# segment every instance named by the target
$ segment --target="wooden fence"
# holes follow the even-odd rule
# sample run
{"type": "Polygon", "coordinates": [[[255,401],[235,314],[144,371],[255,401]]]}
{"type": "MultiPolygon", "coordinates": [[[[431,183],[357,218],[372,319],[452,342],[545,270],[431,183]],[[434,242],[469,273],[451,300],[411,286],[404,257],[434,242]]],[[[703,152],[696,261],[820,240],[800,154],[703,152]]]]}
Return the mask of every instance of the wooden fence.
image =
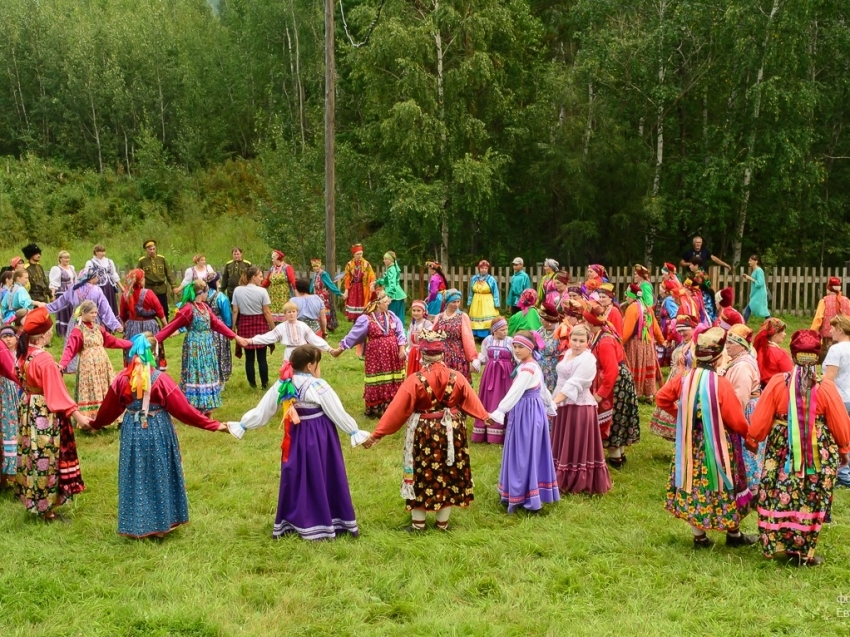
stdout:
{"type": "MultiPolygon", "coordinates": [[[[796,267],[781,266],[765,270],[766,282],[771,298],[769,304],[772,314],[800,315],[813,314],[819,300],[825,293],[828,277],[835,276],[848,284],[848,268],[796,267]]],[[[742,276],[749,272],[749,268],[739,268],[734,272],[715,266],[708,269],[714,290],[730,287],[734,289],[734,306],[740,310],[747,305],[751,283],[742,276]]],[[[402,266],[402,285],[409,299],[424,299],[428,293],[429,274],[424,266],[406,266],[402,266]]],[[[471,277],[478,272],[474,267],[447,267],[444,272],[450,288],[457,288],[463,294],[463,306],[466,307],[471,277]]],[[[623,298],[626,288],[632,281],[632,266],[606,268],[618,298],[623,298]]],[[[498,283],[503,309],[507,297],[510,278],[514,270],[510,266],[490,268],[498,283]]],[[[584,281],[586,271],[585,267],[569,267],[568,271],[573,282],[578,285],[584,281]]],[[[543,274],[542,264],[525,268],[535,287],[543,274]]],[[[660,266],[652,272],[653,281],[661,280],[662,272],[660,266]]],[[[175,280],[181,281],[184,270],[174,270],[175,280]]],[[[309,273],[296,271],[297,277],[308,277],[309,273]]],[[[685,278],[685,270],[680,268],[680,278],[685,278]]],[[[380,268],[378,272],[379,278],[384,268],[380,268]]]]}

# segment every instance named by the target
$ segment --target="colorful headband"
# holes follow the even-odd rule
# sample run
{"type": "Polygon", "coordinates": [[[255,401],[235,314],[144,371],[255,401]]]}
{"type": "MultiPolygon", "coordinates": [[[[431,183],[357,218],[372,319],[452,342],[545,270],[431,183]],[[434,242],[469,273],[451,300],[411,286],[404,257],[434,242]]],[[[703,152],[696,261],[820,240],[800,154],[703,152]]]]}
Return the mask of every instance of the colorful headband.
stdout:
{"type": "Polygon", "coordinates": [[[425,266],[433,269],[438,270],[442,267],[440,263],[435,261],[425,261],[425,266]]]}
{"type": "Polygon", "coordinates": [[[568,285],[571,279],[569,273],[565,271],[560,271],[556,274],[555,279],[564,285],[568,285]]]}
{"type": "Polygon", "coordinates": [[[515,335],[513,338],[513,343],[521,346],[533,352],[543,349],[545,347],[545,343],[537,332],[531,332],[532,336],[532,340],[522,335],[515,335]]]}
{"type": "Polygon", "coordinates": [[[352,255],[354,255],[359,252],[363,252],[363,249],[362,244],[356,244],[352,246],[351,246],[350,250],[352,255]]]}
{"type": "Polygon", "coordinates": [[[388,252],[384,253],[383,258],[392,260],[393,262],[397,261],[397,259],[396,254],[392,251],[386,251],[388,252]]]}
{"type": "Polygon", "coordinates": [[[7,336],[13,336],[17,337],[17,332],[12,326],[6,325],[0,329],[0,337],[7,336]]]}
{"type": "Polygon", "coordinates": [[[414,300],[411,304],[411,309],[418,307],[427,313],[427,307],[424,301],[418,300],[414,300]]]}
{"type": "Polygon", "coordinates": [[[421,353],[425,355],[435,355],[443,353],[445,346],[446,333],[442,330],[436,331],[424,329],[419,334],[418,348],[421,353]]]}
{"type": "Polygon", "coordinates": [[[507,322],[504,318],[500,318],[493,320],[490,327],[490,333],[494,333],[500,329],[507,326],[507,322]]]}
{"type": "Polygon", "coordinates": [[[322,264],[322,260],[319,258],[312,258],[310,261],[311,265],[320,265],[322,264]]]}

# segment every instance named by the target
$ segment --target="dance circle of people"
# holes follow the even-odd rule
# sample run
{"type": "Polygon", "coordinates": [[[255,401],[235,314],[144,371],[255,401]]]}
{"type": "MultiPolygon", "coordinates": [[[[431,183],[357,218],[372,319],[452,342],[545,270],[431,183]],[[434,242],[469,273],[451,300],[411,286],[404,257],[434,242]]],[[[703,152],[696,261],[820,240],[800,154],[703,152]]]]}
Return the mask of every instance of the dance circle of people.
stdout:
{"type": "Polygon", "coordinates": [[[729,548],[760,544],[767,558],[786,554],[796,565],[815,566],[823,560],[815,552],[822,525],[829,521],[834,487],[850,484],[850,306],[837,279],[830,279],[810,330],[797,330],[785,352],[786,324],[768,314],[759,257],[750,257],[752,294],[743,315],[736,310],[731,287],[715,293],[701,263],[712,256],[694,240],[683,281],[675,264],[666,262],[661,280],[653,283],[649,270],[640,264],[620,303],[603,265],[589,265],[583,283],[576,283],[551,258],[535,290],[520,258],[515,259],[503,318],[498,284],[484,259],[471,279],[464,313],[462,292],[449,287],[440,263],[429,262],[428,297],[410,302],[411,321],[405,328],[406,297],[395,252],[384,253],[384,275],[379,279],[357,244],[338,285],[314,258],[310,279],[298,280],[283,251],[273,250],[267,271],[244,260],[238,247],[220,276],[199,253],[177,286],[153,240],[144,242],[145,257],[121,281],[102,244],[78,274],[63,251],[48,278],[42,270],[38,246],[29,244],[1,275],[0,415],[3,428],[3,484],[12,484],[26,510],[49,521],[63,518],[56,508],[85,489],[72,422],[82,431],[98,430],[120,421],[118,533],[130,537],[162,536],[189,520],[179,448],[172,419],[210,431],[229,432],[238,440],[282,414],[280,492],[272,537],[295,534],[310,541],[359,534],[337,429],[347,434],[351,445],[371,448],[386,436],[404,431],[400,494],[410,515],[409,533],[423,533],[431,511],[436,531],[448,531],[452,508],[469,506],[474,498],[470,443],[503,445],[497,491],[506,510],[536,512],[567,494],[603,495],[612,489],[611,471],[625,468],[628,447],[641,441],[640,400],[656,405],[649,430],[673,444],[665,508],[691,527],[695,549],[713,545],[707,531],[724,531],[729,548]],[[324,352],[335,358],[352,348],[364,362],[364,414],[379,420],[371,433],[361,429],[320,371],[324,352]],[[236,421],[213,420],[232,372],[231,340],[245,360],[248,385],[265,390],[258,404],[236,421]],[[184,331],[180,384],[166,374],[165,341],[184,331]],[[352,327],[333,349],[324,338],[339,327],[334,297],[341,298],[352,327]],[[270,385],[267,348],[283,347],[283,364],[270,385]],[[742,533],[741,522],[752,509],[757,512],[759,536],[742,533]],[[54,328],[65,341],[58,365],[48,351],[54,328]],[[126,368],[116,375],[105,348],[122,349],[126,368]],[[61,374],[77,374],[75,397],[71,398],[61,374]],[[755,335],[744,319],[753,314],[766,320],[755,335]],[[168,289],[181,299],[169,321],[168,289]],[[472,386],[473,374],[480,374],[477,393],[472,386]],[[660,369],[670,365],[665,383],[660,369]]]}

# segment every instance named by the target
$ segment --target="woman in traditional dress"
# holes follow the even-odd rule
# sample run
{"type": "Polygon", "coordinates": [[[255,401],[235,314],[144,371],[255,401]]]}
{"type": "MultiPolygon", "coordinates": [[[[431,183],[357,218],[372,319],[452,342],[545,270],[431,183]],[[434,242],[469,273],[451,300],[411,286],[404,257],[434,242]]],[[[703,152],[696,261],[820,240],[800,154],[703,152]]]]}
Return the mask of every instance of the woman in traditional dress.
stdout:
{"type": "Polygon", "coordinates": [[[350,248],[352,258],[345,266],[343,281],[343,298],[345,302],[345,313],[348,320],[355,322],[364,312],[371,298],[375,273],[370,263],[363,258],[363,248],[361,244],[356,244],[350,248]]]}
{"type": "MultiPolygon", "coordinates": [[[[249,266],[243,273],[239,286],[234,290],[231,302],[232,320],[236,333],[251,343],[245,349],[245,370],[248,383],[252,389],[256,389],[256,370],[259,369],[260,383],[264,391],[268,386],[268,369],[266,345],[261,343],[252,343],[251,338],[275,329],[275,322],[271,309],[272,302],[268,290],[260,286],[263,280],[263,271],[255,266],[249,266]]],[[[237,357],[241,356],[241,346],[237,340],[237,357]]],[[[283,316],[285,304],[278,309],[283,316]]]]}
{"type": "Polygon", "coordinates": [[[184,289],[196,280],[201,280],[206,282],[212,289],[217,289],[213,283],[217,278],[218,275],[213,267],[207,263],[206,258],[204,254],[197,254],[192,257],[193,266],[186,269],[180,286],[173,291],[176,297],[181,296],[184,289]]]}
{"type": "Polygon", "coordinates": [[[827,283],[827,295],[820,299],[810,329],[819,332],[821,339],[821,363],[825,357],[832,343],[831,331],[832,329],[831,322],[833,318],[839,315],[850,316],[850,299],[841,294],[842,284],[841,278],[836,277],[830,277],[827,283]]]}
{"type": "Polygon", "coordinates": [[[764,467],[758,498],[758,522],[764,554],[769,558],[783,552],[795,558],[799,566],[817,566],[824,560],[815,553],[822,524],[829,519],[838,465],[846,466],[850,457],[850,420],[840,395],[832,381],[817,382],[816,368],[821,346],[820,335],[811,329],[794,332],[791,343],[795,366],[792,372],[774,376],[765,388],[751,417],[748,444],[751,451],[757,449],[757,443],[767,439],[764,467]]]}
{"type": "Polygon", "coordinates": [[[97,275],[97,282],[113,314],[117,315],[119,311],[118,302],[119,291],[123,293],[123,288],[118,271],[113,261],[106,256],[106,248],[101,244],[96,244],[93,249],[93,257],[86,262],[85,269],[97,275]]]}
{"type": "Polygon", "coordinates": [[[458,290],[452,288],[445,292],[445,310],[433,318],[434,331],[442,331],[446,333],[444,362],[448,367],[461,373],[471,383],[470,363],[477,358],[478,354],[475,344],[468,315],[460,310],[461,294],[458,290]]]}
{"type": "Polygon", "coordinates": [[[499,423],[507,422],[504,446],[498,486],[502,504],[507,506],[508,513],[513,513],[519,506],[531,511],[539,511],[545,503],[557,502],[560,498],[558,490],[549,432],[548,417],[555,415],[551,395],[545,385],[542,372],[535,359],[535,354],[539,352],[541,344],[536,333],[524,330],[514,335],[512,345],[518,363],[514,379],[508,392],[491,415],[492,420],[499,423]]]}
{"type": "Polygon", "coordinates": [[[295,533],[305,540],[333,539],[347,533],[354,537],[359,535],[337,429],[347,434],[353,448],[367,440],[370,433],[359,430],[354,418],[347,413],[335,391],[320,375],[321,350],[309,345],[295,347],[290,359],[282,364],[279,379],[265,394],[258,405],[246,413],[239,422],[227,423],[232,433],[241,440],[245,431],[264,426],[282,407],[283,413],[283,434],[280,483],[277,510],[272,537],[277,539],[286,534],[295,533]]]}
{"type": "Polygon", "coordinates": [[[554,288],[556,293],[554,303],[556,310],[560,313],[565,312],[567,304],[570,300],[569,291],[570,276],[567,272],[562,270],[557,273],[553,281],[554,288]]]}
{"type": "Polygon", "coordinates": [[[334,283],[330,276],[322,267],[322,260],[315,258],[311,260],[311,266],[313,273],[310,282],[309,293],[319,295],[325,304],[327,321],[327,331],[334,332],[338,326],[338,321],[335,301],[331,295],[342,297],[343,293],[334,283]]]}
{"type": "Polygon", "coordinates": [[[618,337],[622,338],[624,323],[623,316],[620,309],[615,303],[614,285],[610,283],[601,283],[597,289],[598,303],[604,310],[603,317],[612,328],[618,337]]]}
{"type": "MultiPolygon", "coordinates": [[[[698,326],[696,317],[680,313],[675,320],[675,328],[682,342],[672,352],[669,372],[667,382],[671,382],[673,378],[680,376],[693,367],[695,362],[693,356],[694,346],[693,339],[694,329],[698,326]]],[[[668,441],[675,442],[676,438],[676,418],[660,407],[656,406],[650,422],[650,431],[668,441]]]]}
{"type": "Polygon", "coordinates": [[[552,425],[551,438],[558,488],[561,493],[585,493],[601,495],[609,491],[612,485],[605,457],[598,419],[598,405],[591,390],[597,371],[596,359],[589,350],[590,332],[586,326],[579,325],[572,330],[570,336],[570,348],[557,366],[557,383],[553,401],[557,411],[552,425]]]}
{"type": "Polygon", "coordinates": [[[537,292],[533,289],[527,289],[522,292],[517,303],[519,311],[511,315],[508,324],[508,331],[509,335],[513,335],[519,331],[531,331],[536,332],[542,325],[538,311],[535,306],[537,302],[537,292]]]}
{"type": "MultiPolygon", "coordinates": [[[[134,336],[147,332],[155,336],[167,320],[162,307],[154,292],[145,288],[145,275],[142,269],[133,269],[128,272],[125,278],[125,288],[121,295],[119,313],[124,325],[124,335],[126,339],[131,341],[134,336]]],[[[165,364],[165,359],[161,351],[158,366],[161,370],[165,364]]],[[[125,363],[129,361],[129,355],[125,354],[125,363]]]]}
{"type": "Polygon", "coordinates": [[[429,317],[433,318],[444,310],[445,306],[445,295],[448,288],[448,284],[440,263],[431,261],[425,263],[429,273],[429,293],[426,299],[429,317]]]}
{"type": "Polygon", "coordinates": [[[651,401],[658,388],[660,372],[655,349],[656,344],[663,345],[665,340],[650,306],[644,302],[645,290],[633,282],[625,296],[633,301],[626,309],[624,318],[623,339],[626,358],[632,373],[638,397],[651,401]]]}
{"type": "Polygon", "coordinates": [[[499,317],[500,299],[497,281],[490,273],[490,265],[488,261],[482,259],[477,266],[478,272],[471,277],[468,298],[469,314],[473,335],[482,339],[486,338],[491,333],[490,324],[499,317]]]}
{"type": "MultiPolygon", "coordinates": [[[[197,280],[183,290],[183,305],[172,320],[155,337],[159,344],[183,327],[187,330],[183,346],[181,377],[180,387],[191,405],[207,416],[215,409],[221,406],[221,385],[219,379],[215,347],[212,335],[213,330],[232,340],[237,338],[235,333],[212,314],[206,302],[208,294],[208,286],[205,281],[197,280]]],[[[239,343],[242,347],[246,346],[244,339],[239,343]]]]}
{"type": "MultiPolygon", "coordinates": [[[[85,268],[79,272],[76,284],[52,302],[45,306],[51,314],[57,314],[69,307],[74,312],[84,300],[92,300],[98,308],[98,322],[114,333],[123,329],[122,325],[110,306],[99,283],[99,276],[97,270],[85,268]]],[[[66,367],[66,373],[71,374],[76,372],[78,360],[74,358],[66,367]]],[[[163,369],[165,364],[164,350],[160,354],[163,369]]],[[[66,344],[72,330],[68,330],[65,338],[66,344]]]]}
{"type": "Polygon", "coordinates": [[[403,324],[389,309],[390,299],[383,291],[379,291],[375,300],[371,301],[362,315],[358,318],[346,337],[339,343],[339,347],[329,353],[336,358],[344,351],[358,344],[365,344],[365,382],[364,391],[365,413],[366,417],[379,417],[384,413],[393,397],[398,391],[405,377],[405,351],[406,339],[403,324]]]}
{"type": "Polygon", "coordinates": [[[274,323],[279,323],[284,320],[283,311],[283,305],[290,300],[296,284],[294,269],[285,260],[285,253],[279,250],[273,250],[271,254],[272,265],[269,269],[262,283],[262,287],[267,288],[271,303],[271,311],[274,323]]]}
{"type": "Polygon", "coordinates": [[[79,356],[79,362],[76,373],[75,399],[81,412],[85,415],[94,417],[107,393],[115,373],[105,348],[114,349],[129,350],[132,345],[130,341],[114,337],[101,325],[97,323],[97,307],[93,301],[87,300],[80,305],[80,315],[79,320],[69,335],[59,366],[63,373],[72,359],[79,356]]]}
{"type": "MultiPolygon", "coordinates": [[[[230,341],[223,335],[217,332],[212,332],[218,366],[219,380],[223,391],[232,374],[232,357],[230,341]]],[[[209,289],[207,302],[214,316],[230,329],[234,326],[232,315],[231,302],[223,291],[219,291],[215,285],[209,289]]],[[[218,279],[217,275],[212,280],[214,284],[218,279]]]]}
{"type": "Polygon", "coordinates": [[[702,268],[703,264],[700,256],[694,256],[691,260],[689,277],[684,284],[688,286],[688,279],[693,294],[698,300],[702,314],[700,316],[701,323],[711,326],[717,318],[717,312],[715,304],[715,294],[712,288],[712,284],[706,272],[702,268]]]}
{"type": "Polygon", "coordinates": [[[421,355],[418,346],[419,335],[422,330],[432,330],[433,324],[427,317],[427,306],[422,300],[415,300],[411,306],[411,313],[412,319],[407,334],[407,362],[406,377],[421,370],[421,355]]]}
{"type": "Polygon", "coordinates": [[[734,547],[753,545],[757,540],[757,536],[740,533],[740,524],[747,512],[751,498],[740,453],[736,451],[734,435],[747,436],[748,425],[730,382],[716,372],[726,344],[726,333],[722,328],[712,327],[698,335],[695,351],[697,367],[665,385],[656,396],[657,405],[677,417],[676,449],[667,490],[666,509],[674,516],[685,521],[692,527],[694,548],[706,548],[714,544],[705,531],[726,531],[726,545],[734,547]]]}
{"type": "MultiPolygon", "coordinates": [[[[17,457],[17,443],[19,423],[18,408],[20,397],[20,390],[18,384],[9,378],[0,376],[0,427],[2,431],[3,450],[2,465],[0,472],[0,489],[13,484],[15,480],[17,457]]],[[[13,327],[8,325],[0,328],[0,348],[5,347],[11,356],[16,349],[18,339],[17,333],[13,327]]],[[[3,356],[8,361],[9,357],[3,356]]]]}
{"type": "Polygon", "coordinates": [[[753,347],[756,351],[761,387],[765,387],[774,375],[791,372],[793,368],[793,363],[790,354],[780,347],[786,336],[786,324],[778,318],[769,318],[764,322],[753,340],[753,347]]]}
{"type": "Polygon", "coordinates": [[[599,423],[602,437],[608,452],[607,461],[612,468],[621,470],[627,459],[624,452],[625,447],[640,442],[640,421],[638,403],[633,377],[625,359],[624,351],[619,338],[603,317],[604,310],[599,305],[590,305],[583,311],[583,318],[592,333],[590,348],[597,360],[597,375],[593,387],[594,398],[599,405],[599,423]]]}
{"type": "Polygon", "coordinates": [[[554,282],[560,267],[559,263],[555,260],[550,258],[545,258],[543,266],[543,274],[539,280],[537,289],[538,297],[537,303],[538,307],[542,306],[546,301],[553,302],[557,297],[557,290],[554,282]]]}
{"type": "MultiPolygon", "coordinates": [[[[761,393],[760,376],[757,361],[751,352],[752,329],[743,324],[738,324],[730,327],[727,331],[726,351],[730,359],[722,373],[730,382],[741,405],[748,423],[755,408],[761,393]]],[[[764,442],[755,453],[742,449],[748,486],[753,497],[757,496],[764,460],[764,442]]]]}
{"type": "Polygon", "coordinates": [[[404,323],[405,317],[405,300],[407,296],[402,287],[401,282],[401,270],[397,262],[397,257],[394,251],[387,251],[382,258],[386,269],[383,277],[374,281],[371,287],[372,291],[374,291],[375,286],[380,286],[391,300],[389,310],[392,312],[404,323]]]}
{"type": "Polygon", "coordinates": [[[654,291],[650,273],[646,267],[640,264],[634,265],[633,282],[639,286],[643,293],[642,297],[645,305],[649,307],[654,307],[654,291]]]}
{"type": "MultiPolygon", "coordinates": [[[[745,322],[748,322],[751,315],[764,319],[770,318],[770,311],[768,307],[768,295],[764,272],[760,264],[761,259],[758,254],[754,254],[749,257],[748,264],[751,269],[751,274],[743,276],[752,283],[748,305],[743,309],[743,317],[745,322]]],[[[814,327],[811,329],[818,329],[814,327]]]]}
{"type": "Polygon", "coordinates": [[[665,345],[656,345],[656,356],[660,367],[669,367],[673,348],[679,343],[674,329],[676,317],[679,313],[679,307],[670,289],[665,285],[666,281],[659,284],[654,312],[659,324],[660,331],[665,340],[665,345]]]}
{"type": "Polygon", "coordinates": [[[20,426],[19,430],[16,472],[16,493],[27,510],[31,513],[50,521],[58,517],[55,509],[85,489],[78,459],[71,418],[82,427],[88,426],[90,419],[82,413],[69,395],[55,360],[43,349],[52,339],[52,321],[45,307],[40,307],[28,313],[23,320],[22,329],[17,346],[17,369],[23,392],[18,410],[20,426]]]}
{"type": "MultiPolygon", "coordinates": [[[[511,376],[515,366],[513,354],[512,339],[507,336],[507,321],[500,317],[491,323],[491,335],[484,339],[481,346],[481,354],[471,363],[476,372],[485,366],[479,385],[478,394],[482,404],[488,412],[496,408],[507,393],[511,385],[511,376]]],[[[504,424],[476,418],[473,424],[472,443],[504,444],[504,424]]]]}
{"type": "Polygon", "coordinates": [[[191,406],[174,381],[164,373],[155,370],[156,363],[151,347],[156,341],[144,334],[137,334],[133,339],[129,365],[113,381],[90,428],[96,430],[108,426],[124,413],[120,429],[120,443],[118,477],[118,534],[132,538],[161,537],[190,520],[179,443],[172,417],[188,425],[210,431],[227,431],[227,426],[210,419],[191,406]]]}
{"type": "Polygon", "coordinates": [[[309,292],[309,279],[300,278],[296,281],[295,294],[291,300],[295,304],[298,309],[297,319],[307,324],[316,335],[323,338],[327,336],[327,325],[326,308],[323,300],[317,295],[309,292]]]}
{"type": "Polygon", "coordinates": [[[318,348],[322,351],[330,352],[331,348],[326,341],[316,334],[308,324],[298,319],[299,309],[293,300],[284,305],[284,311],[285,321],[275,326],[271,331],[248,338],[246,342],[249,348],[260,346],[269,346],[273,347],[277,344],[284,345],[283,361],[289,360],[295,348],[304,345],[310,345],[318,348]]]}
{"type": "MultiPolygon", "coordinates": [[[[72,288],[76,281],[77,275],[74,266],[70,264],[70,253],[62,249],[58,254],[58,265],[51,267],[48,277],[50,289],[54,300],[68,290],[72,288]]],[[[66,307],[56,315],[55,330],[63,339],[73,326],[73,309],[66,307]]]]}
{"type": "Polygon", "coordinates": [[[561,318],[551,301],[546,301],[538,312],[543,325],[537,331],[545,346],[541,347],[539,364],[543,372],[545,384],[550,393],[554,392],[558,377],[557,370],[557,365],[562,355],[564,345],[561,339],[559,329],[561,318]]]}
{"type": "Polygon", "coordinates": [[[582,286],[582,293],[588,295],[594,291],[598,290],[601,285],[609,282],[609,278],[607,272],[603,266],[599,264],[592,264],[587,267],[584,284],[582,286]]]}
{"type": "Polygon", "coordinates": [[[485,420],[489,417],[471,386],[461,374],[448,368],[443,362],[444,340],[446,334],[424,330],[419,335],[423,369],[405,380],[373,432],[363,446],[368,449],[385,436],[395,433],[407,423],[404,447],[401,496],[406,502],[406,509],[411,511],[411,524],[406,530],[410,532],[421,532],[425,530],[426,512],[436,512],[436,529],[447,532],[452,507],[468,507],[474,498],[470,461],[464,420],[468,416],[485,420]]]}

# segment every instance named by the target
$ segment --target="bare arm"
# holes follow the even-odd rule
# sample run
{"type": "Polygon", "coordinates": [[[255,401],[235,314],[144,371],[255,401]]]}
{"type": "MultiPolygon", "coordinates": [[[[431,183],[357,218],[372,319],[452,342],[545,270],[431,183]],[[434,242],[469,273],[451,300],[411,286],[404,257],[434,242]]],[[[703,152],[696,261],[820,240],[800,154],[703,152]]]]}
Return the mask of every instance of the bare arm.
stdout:
{"type": "Polygon", "coordinates": [[[270,331],[274,330],[275,326],[271,311],[269,305],[263,305],[263,315],[266,320],[268,326],[270,331]]]}

